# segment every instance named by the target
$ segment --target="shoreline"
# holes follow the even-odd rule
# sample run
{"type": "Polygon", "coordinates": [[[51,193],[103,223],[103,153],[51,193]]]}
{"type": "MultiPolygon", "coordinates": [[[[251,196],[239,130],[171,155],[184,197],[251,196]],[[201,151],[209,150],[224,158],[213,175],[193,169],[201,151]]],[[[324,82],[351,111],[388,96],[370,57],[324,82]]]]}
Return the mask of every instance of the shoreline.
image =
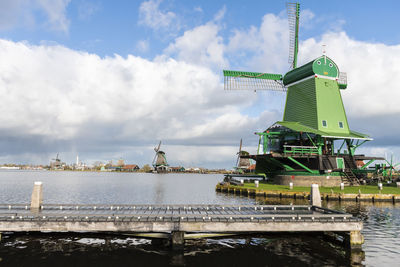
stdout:
{"type": "MultiPolygon", "coordinates": [[[[215,190],[219,192],[244,196],[264,197],[279,198],[305,199],[309,199],[310,195],[310,192],[303,191],[287,190],[270,190],[251,188],[245,186],[225,185],[217,184],[215,190]]],[[[359,202],[363,201],[372,202],[390,202],[394,204],[400,202],[400,194],[384,194],[380,193],[374,194],[368,194],[360,193],[356,194],[350,193],[332,193],[320,192],[322,200],[331,201],[352,201],[359,202]]]]}

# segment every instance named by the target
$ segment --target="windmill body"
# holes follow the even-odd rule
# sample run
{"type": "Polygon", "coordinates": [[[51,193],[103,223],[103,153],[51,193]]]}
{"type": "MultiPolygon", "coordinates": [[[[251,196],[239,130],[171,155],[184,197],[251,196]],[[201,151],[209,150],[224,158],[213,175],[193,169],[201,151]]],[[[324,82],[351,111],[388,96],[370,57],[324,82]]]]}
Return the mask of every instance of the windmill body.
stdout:
{"type": "Polygon", "coordinates": [[[249,171],[249,168],[251,165],[250,159],[248,157],[249,153],[246,151],[241,151],[241,153],[239,155],[239,162],[237,166],[237,169],[240,169],[244,171],[245,172],[249,171]]]}
{"type": "Polygon", "coordinates": [[[242,173],[246,173],[251,171],[250,167],[251,165],[251,160],[248,156],[250,155],[249,152],[242,150],[242,138],[240,141],[239,150],[237,154],[238,155],[235,168],[236,172],[242,173]]]}
{"type": "Polygon", "coordinates": [[[56,158],[52,159],[53,161],[50,162],[50,169],[53,170],[63,170],[64,168],[65,163],[61,162],[61,159],[59,157],[59,153],[57,153],[56,158]]]}
{"type": "Polygon", "coordinates": [[[224,84],[226,90],[270,90],[286,92],[286,100],[283,119],[275,123],[263,132],[256,133],[259,137],[259,146],[257,154],[240,157],[256,160],[256,173],[265,174],[276,182],[282,184],[309,185],[314,182],[324,186],[338,186],[342,182],[353,185],[358,185],[361,178],[366,178],[369,171],[367,167],[375,160],[382,160],[383,158],[365,156],[356,154],[356,149],[364,143],[373,139],[367,135],[350,130],[340,91],[347,88],[347,78],[345,73],[341,72],[335,62],[325,54],[297,68],[298,32],[300,8],[299,3],[287,5],[288,10],[289,24],[291,28],[289,62],[292,69],[284,75],[278,74],[224,70],[224,84]],[[362,167],[358,169],[356,161],[369,161],[362,167]]]}

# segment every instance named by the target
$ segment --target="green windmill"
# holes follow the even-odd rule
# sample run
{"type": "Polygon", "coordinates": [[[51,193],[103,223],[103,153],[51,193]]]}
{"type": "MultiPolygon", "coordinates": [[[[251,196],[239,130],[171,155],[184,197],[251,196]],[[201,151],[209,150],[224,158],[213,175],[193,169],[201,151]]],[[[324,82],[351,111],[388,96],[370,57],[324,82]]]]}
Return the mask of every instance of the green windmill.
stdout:
{"type": "Polygon", "coordinates": [[[367,168],[373,161],[384,158],[370,157],[363,155],[356,155],[356,149],[367,141],[373,140],[369,136],[350,130],[340,91],[347,88],[347,82],[346,73],[340,72],[336,63],[324,54],[302,66],[297,67],[299,20],[300,10],[299,3],[288,3],[287,7],[290,31],[289,60],[291,70],[284,75],[259,72],[251,72],[224,70],[224,86],[226,90],[270,90],[287,92],[283,120],[277,122],[263,132],[256,133],[259,137],[259,146],[257,154],[247,156],[256,161],[256,173],[265,174],[279,184],[287,184],[292,181],[295,185],[308,185],[316,182],[322,186],[337,186],[342,182],[349,185],[359,185],[359,179],[365,177],[369,170],[367,168]],[[362,164],[358,167],[357,162],[369,161],[362,164]]]}

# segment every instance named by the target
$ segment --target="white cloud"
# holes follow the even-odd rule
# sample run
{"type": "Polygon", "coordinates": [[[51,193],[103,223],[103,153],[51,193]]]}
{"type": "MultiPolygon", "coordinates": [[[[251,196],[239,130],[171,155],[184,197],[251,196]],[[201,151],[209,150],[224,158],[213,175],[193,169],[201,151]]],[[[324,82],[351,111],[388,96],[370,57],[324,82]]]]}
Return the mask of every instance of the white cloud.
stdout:
{"type": "Polygon", "coordinates": [[[55,30],[61,31],[64,32],[68,32],[69,22],[69,21],[66,16],[66,8],[71,0],[37,0],[38,5],[44,10],[48,17],[50,27],[55,30]]]}
{"type": "Polygon", "coordinates": [[[82,0],[84,1],[81,1],[78,7],[78,13],[79,19],[84,20],[86,20],[93,16],[100,8],[100,4],[98,3],[90,2],[86,0],[82,0]]]}
{"type": "Polygon", "coordinates": [[[23,14],[24,9],[27,4],[27,0],[10,0],[6,1],[1,1],[0,4],[0,29],[3,30],[12,28],[19,20],[24,19],[24,17],[28,17],[30,14],[26,12],[23,14]]]}
{"type": "Polygon", "coordinates": [[[199,26],[187,31],[180,37],[176,38],[175,42],[169,45],[165,52],[176,57],[178,59],[193,64],[213,67],[217,66],[220,68],[228,63],[224,57],[224,49],[223,38],[219,34],[219,26],[210,21],[209,23],[199,26]]]}
{"type": "Polygon", "coordinates": [[[309,29],[313,27],[314,26],[314,22],[315,14],[309,9],[305,9],[301,11],[300,20],[299,24],[301,28],[309,29]]]}
{"type": "MultiPolygon", "coordinates": [[[[42,146],[49,150],[52,145],[61,144],[72,147],[75,142],[80,149],[90,151],[97,150],[97,146],[101,144],[103,152],[121,150],[130,143],[148,144],[160,139],[173,141],[177,144],[185,144],[192,142],[199,144],[220,143],[228,144],[232,142],[228,136],[232,133],[243,133],[242,125],[248,119],[238,113],[238,108],[242,105],[248,104],[254,99],[254,95],[244,96],[233,94],[225,94],[219,75],[204,67],[166,57],[150,61],[139,57],[131,56],[124,58],[117,56],[102,58],[96,55],[69,49],[62,46],[34,46],[27,43],[0,40],[0,94],[2,98],[0,109],[0,131],[5,139],[9,136],[20,137],[20,143],[27,142],[27,147],[42,146]],[[213,139],[207,140],[210,135],[213,139]]],[[[253,119],[245,126],[255,128],[253,119]]]]}
{"type": "Polygon", "coordinates": [[[240,62],[245,64],[244,68],[254,69],[254,71],[258,71],[276,73],[287,71],[289,64],[287,63],[289,47],[288,26],[287,19],[273,14],[266,14],[263,18],[260,27],[252,26],[246,29],[234,29],[232,38],[230,36],[227,52],[230,54],[233,61],[240,59],[240,62]]]}
{"type": "Polygon", "coordinates": [[[139,12],[139,23],[147,26],[155,30],[161,29],[170,27],[174,22],[174,26],[179,28],[179,25],[176,24],[176,13],[169,11],[162,11],[159,7],[162,1],[163,0],[148,0],[150,1],[145,1],[140,5],[139,12]]]}
{"type": "Polygon", "coordinates": [[[14,27],[32,27],[37,24],[41,24],[40,16],[36,12],[40,11],[44,12],[47,18],[45,23],[49,29],[57,31],[68,32],[69,25],[69,21],[66,15],[66,9],[71,0],[31,0],[33,1],[25,0],[4,0],[0,2],[0,29],[10,29],[14,27]]]}
{"type": "Polygon", "coordinates": [[[229,162],[228,168],[232,168],[235,164],[236,158],[235,156],[238,150],[238,147],[230,146],[193,146],[188,145],[184,146],[166,146],[164,150],[168,153],[167,156],[174,159],[176,165],[182,165],[188,167],[204,167],[200,165],[205,161],[212,163],[212,167],[216,168],[222,164],[226,164],[226,162],[229,162]]]}
{"type": "Polygon", "coordinates": [[[136,48],[138,51],[143,53],[148,51],[149,49],[149,41],[147,40],[139,40],[136,45],[136,48]]]}
{"type": "Polygon", "coordinates": [[[214,21],[219,22],[217,21],[221,21],[224,17],[226,12],[226,6],[224,5],[214,16],[214,21]]]}

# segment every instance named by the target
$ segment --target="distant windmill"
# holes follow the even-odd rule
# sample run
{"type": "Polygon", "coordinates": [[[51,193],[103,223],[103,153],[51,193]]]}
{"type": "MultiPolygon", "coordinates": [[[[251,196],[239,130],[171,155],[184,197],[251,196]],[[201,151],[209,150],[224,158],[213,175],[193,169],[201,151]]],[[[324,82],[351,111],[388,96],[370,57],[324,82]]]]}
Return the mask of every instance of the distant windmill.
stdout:
{"type": "Polygon", "coordinates": [[[248,156],[250,154],[246,151],[242,150],[242,138],[240,141],[239,150],[237,154],[238,155],[236,163],[236,170],[241,171],[239,172],[248,171],[250,166],[251,166],[251,163],[249,158],[244,158],[244,156],[248,156]]]}
{"type": "Polygon", "coordinates": [[[58,152],[55,159],[51,159],[54,160],[56,162],[60,162],[61,160],[59,158],[59,154],[58,152]]]}
{"type": "Polygon", "coordinates": [[[161,141],[160,141],[158,146],[154,148],[154,150],[156,153],[153,159],[153,160],[152,164],[155,170],[159,173],[167,172],[168,168],[169,165],[168,165],[166,157],[165,152],[161,151],[160,149],[161,145],[161,141]]]}
{"type": "Polygon", "coordinates": [[[49,163],[51,164],[50,165],[51,169],[57,169],[61,168],[62,162],[61,164],[61,159],[59,157],[59,153],[57,153],[56,158],[51,159],[54,161],[49,163]]]}

